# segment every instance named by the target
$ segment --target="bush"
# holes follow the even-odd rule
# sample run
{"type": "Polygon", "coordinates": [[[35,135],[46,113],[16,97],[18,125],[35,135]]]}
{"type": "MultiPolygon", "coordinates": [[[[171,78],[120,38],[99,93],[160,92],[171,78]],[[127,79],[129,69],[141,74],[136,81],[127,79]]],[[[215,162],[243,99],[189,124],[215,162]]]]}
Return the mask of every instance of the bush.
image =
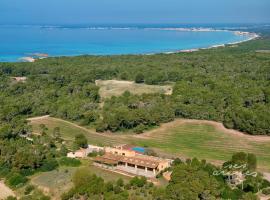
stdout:
{"type": "Polygon", "coordinates": [[[100,156],[104,155],[105,152],[104,151],[100,151],[96,152],[98,151],[94,151],[90,153],[89,152],[88,157],[93,157],[100,156]]]}
{"type": "Polygon", "coordinates": [[[3,177],[4,177],[8,174],[10,173],[10,169],[8,167],[4,166],[0,166],[0,178],[3,177]]]}
{"type": "Polygon", "coordinates": [[[266,188],[270,187],[270,182],[268,180],[264,179],[263,180],[261,189],[262,188],[266,188]]]}
{"type": "Polygon", "coordinates": [[[55,169],[59,166],[57,161],[54,159],[48,159],[46,160],[45,160],[41,168],[41,171],[45,172],[46,171],[51,171],[55,169]]]}
{"type": "Polygon", "coordinates": [[[139,125],[134,128],[134,132],[137,134],[140,134],[144,132],[145,129],[146,131],[146,126],[142,124],[139,125]]]}
{"type": "Polygon", "coordinates": [[[33,185],[29,185],[27,186],[26,187],[24,193],[26,195],[30,194],[35,188],[33,185]]]}
{"type": "Polygon", "coordinates": [[[106,124],[102,121],[98,121],[96,124],[96,131],[99,132],[103,132],[107,130],[108,125],[106,124]]]}
{"type": "Polygon", "coordinates": [[[13,188],[17,188],[22,186],[29,180],[26,177],[20,174],[16,173],[12,173],[8,175],[7,180],[7,185],[8,185],[13,188]]]}
{"type": "Polygon", "coordinates": [[[13,196],[9,196],[5,199],[8,200],[17,200],[17,198],[13,196]]]}
{"type": "Polygon", "coordinates": [[[265,195],[270,195],[270,188],[266,188],[262,190],[262,193],[265,195]]]}
{"type": "Polygon", "coordinates": [[[154,150],[147,148],[146,150],[145,148],[145,153],[143,154],[150,156],[158,156],[158,155],[154,150]]]}
{"type": "Polygon", "coordinates": [[[86,139],[85,135],[81,134],[79,134],[75,136],[75,140],[74,143],[77,148],[87,148],[88,144],[87,137],[86,139]]]}
{"type": "Polygon", "coordinates": [[[64,157],[60,159],[59,162],[60,165],[63,166],[77,167],[81,165],[81,164],[80,160],[78,160],[74,158],[73,158],[64,157]]]}
{"type": "Polygon", "coordinates": [[[144,81],[144,75],[141,73],[140,73],[136,75],[135,80],[136,83],[143,83],[144,81]]]}
{"type": "Polygon", "coordinates": [[[117,185],[118,186],[123,187],[124,186],[124,182],[122,178],[119,178],[116,183],[117,185]]]}
{"type": "Polygon", "coordinates": [[[142,178],[135,176],[137,177],[132,178],[130,181],[130,185],[133,186],[138,187],[142,187],[147,183],[147,179],[144,177],[140,177],[142,178]]]}

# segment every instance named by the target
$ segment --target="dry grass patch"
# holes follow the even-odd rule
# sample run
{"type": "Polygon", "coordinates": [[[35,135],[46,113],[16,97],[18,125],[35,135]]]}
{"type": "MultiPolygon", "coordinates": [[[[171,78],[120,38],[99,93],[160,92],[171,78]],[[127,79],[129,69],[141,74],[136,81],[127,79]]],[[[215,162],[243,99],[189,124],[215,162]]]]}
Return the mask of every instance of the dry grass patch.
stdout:
{"type": "Polygon", "coordinates": [[[9,196],[15,196],[14,192],[8,187],[5,185],[3,181],[0,181],[0,200],[4,200],[5,199],[9,196]]]}
{"type": "Polygon", "coordinates": [[[134,82],[130,81],[109,80],[96,80],[96,85],[100,87],[99,93],[102,99],[109,98],[113,96],[118,96],[122,95],[125,91],[129,91],[133,94],[138,94],[138,95],[146,93],[159,93],[169,95],[173,94],[172,93],[172,85],[162,85],[164,86],[158,85],[154,85],[138,84],[134,82]]]}

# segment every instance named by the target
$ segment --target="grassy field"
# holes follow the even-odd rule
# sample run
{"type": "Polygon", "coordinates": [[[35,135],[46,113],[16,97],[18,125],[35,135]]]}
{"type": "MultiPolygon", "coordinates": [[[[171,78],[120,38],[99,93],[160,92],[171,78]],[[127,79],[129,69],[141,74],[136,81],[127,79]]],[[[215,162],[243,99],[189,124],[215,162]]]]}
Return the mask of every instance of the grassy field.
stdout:
{"type": "Polygon", "coordinates": [[[40,132],[39,124],[43,123],[49,128],[48,133],[50,134],[55,126],[59,126],[62,137],[70,142],[72,142],[76,134],[82,133],[87,137],[90,143],[100,145],[105,145],[122,144],[126,143],[153,148],[159,153],[172,157],[178,156],[186,158],[187,157],[196,157],[200,159],[206,159],[213,162],[218,163],[229,159],[234,152],[244,151],[247,152],[251,152],[257,155],[259,168],[264,171],[270,171],[270,137],[244,135],[236,131],[226,129],[218,123],[212,122],[193,120],[177,120],[173,122],[162,125],[161,127],[150,131],[141,135],[123,134],[101,134],[97,133],[93,130],[89,130],[72,123],[58,119],[49,117],[30,121],[32,123],[34,132],[40,132]]]}
{"type": "Polygon", "coordinates": [[[172,86],[168,85],[160,86],[161,85],[156,85],[136,84],[136,83],[129,81],[128,81],[108,80],[96,80],[96,85],[100,87],[99,93],[102,99],[109,98],[113,96],[118,96],[122,95],[125,91],[128,91],[134,94],[153,93],[160,93],[169,95],[172,94],[172,86]]]}
{"type": "Polygon", "coordinates": [[[37,174],[32,177],[31,178],[31,182],[44,192],[44,193],[53,197],[53,199],[60,199],[61,194],[69,190],[73,185],[71,180],[74,173],[75,172],[81,168],[89,168],[93,174],[95,174],[100,177],[101,177],[106,181],[115,181],[120,178],[121,178],[125,181],[123,182],[127,182],[131,179],[129,177],[119,174],[104,170],[100,168],[96,167],[92,165],[90,160],[84,160],[82,166],[78,167],[60,167],[59,169],[48,172],[45,172],[37,174]]]}

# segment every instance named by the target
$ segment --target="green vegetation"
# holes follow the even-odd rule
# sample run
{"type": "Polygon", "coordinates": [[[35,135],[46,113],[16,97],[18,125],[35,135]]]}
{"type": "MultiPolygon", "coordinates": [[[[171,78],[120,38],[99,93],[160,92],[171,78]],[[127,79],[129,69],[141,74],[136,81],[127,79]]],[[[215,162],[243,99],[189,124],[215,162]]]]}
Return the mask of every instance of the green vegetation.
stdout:
{"type": "MultiPolygon", "coordinates": [[[[227,127],[240,130],[252,134],[262,134],[266,135],[270,133],[269,126],[270,120],[269,113],[269,55],[255,52],[259,50],[270,50],[270,39],[264,38],[240,44],[236,47],[217,48],[190,53],[180,53],[167,55],[163,54],[153,55],[99,56],[88,56],[51,58],[39,60],[33,63],[0,63],[1,85],[0,89],[1,95],[1,121],[5,124],[16,123],[13,121],[23,117],[49,114],[61,118],[79,122],[85,125],[98,125],[99,130],[106,130],[117,131],[125,129],[132,129],[143,124],[146,128],[158,125],[162,122],[172,120],[176,117],[213,120],[223,122],[227,127]],[[138,96],[130,95],[125,95],[105,101],[104,108],[99,107],[100,97],[98,92],[99,87],[95,85],[95,80],[121,79],[143,81],[147,84],[164,84],[170,82],[175,82],[172,96],[166,97],[162,94],[138,96]],[[26,76],[28,81],[15,83],[11,81],[11,76],[26,76]],[[158,118],[162,110],[168,112],[158,118]],[[125,118],[126,112],[131,112],[129,118],[125,118]],[[117,111],[114,106],[119,106],[117,111]],[[107,108],[112,105],[111,109],[107,108]]],[[[28,130],[21,130],[23,134],[28,130]]]]}
{"type": "Polygon", "coordinates": [[[78,148],[87,148],[88,144],[88,142],[84,134],[79,134],[75,136],[75,138],[74,145],[78,148]]]}
{"type": "Polygon", "coordinates": [[[63,166],[77,167],[81,165],[81,164],[80,160],[72,158],[64,157],[60,159],[59,162],[60,165],[63,166]]]}
{"type": "MultiPolygon", "coordinates": [[[[191,160],[189,159],[184,162],[178,159],[169,170],[172,171],[171,179],[167,185],[157,187],[152,184],[154,183],[147,182],[146,178],[142,177],[135,177],[126,183],[121,179],[114,181],[107,181],[95,175],[87,168],[80,169],[75,172],[72,179],[74,187],[62,195],[62,200],[67,200],[82,197],[86,199],[149,199],[160,200],[166,199],[170,200],[185,199],[195,200],[198,199],[257,199],[256,193],[259,191],[265,191],[270,183],[263,179],[259,174],[257,177],[247,176],[242,189],[241,184],[231,188],[227,183],[227,174],[216,174],[216,172],[220,172],[224,170],[208,163],[204,160],[200,161],[195,158],[191,160]]],[[[236,153],[233,157],[230,162],[246,164],[254,163],[247,160],[243,161],[243,157],[244,153],[236,153]]],[[[242,169],[236,169],[241,171],[242,169]]]]}
{"type": "MultiPolygon", "coordinates": [[[[167,153],[204,157],[209,159],[226,160],[229,155],[240,150],[258,155],[258,165],[269,169],[269,143],[262,140],[254,141],[243,136],[240,140],[237,136],[231,137],[204,125],[200,126],[188,125],[171,128],[167,133],[153,131],[146,136],[138,137],[125,132],[133,132],[140,133],[158,126],[163,123],[172,121],[177,118],[205,119],[221,122],[227,127],[239,130],[254,135],[270,135],[270,92],[269,88],[270,60],[268,53],[261,53],[261,50],[270,50],[270,39],[266,37],[256,40],[241,44],[236,47],[217,48],[190,53],[178,53],[174,54],[109,56],[86,56],[51,58],[39,60],[33,63],[0,63],[0,175],[5,178],[7,184],[14,188],[23,188],[29,181],[29,176],[39,172],[53,171],[59,167],[58,160],[67,153],[67,148],[73,146],[75,137],[76,148],[85,147],[88,139],[92,143],[110,144],[124,142],[145,146],[149,146],[167,153]],[[145,92],[133,94],[127,91],[119,96],[104,99],[100,97],[99,88],[94,81],[99,80],[125,80],[134,81],[140,84],[154,85],[158,88],[167,84],[174,85],[172,95],[166,95],[161,92],[145,92]],[[67,130],[72,122],[58,123],[56,127],[44,122],[32,127],[28,123],[27,118],[48,115],[80,124],[86,127],[94,128],[100,132],[123,132],[123,134],[106,135],[74,125],[71,130],[67,130]],[[22,76],[28,78],[23,82],[14,82],[11,78],[16,76],[22,76]]],[[[75,194],[85,192],[90,196],[107,198],[103,189],[104,180],[91,175],[91,181],[101,186],[100,188],[91,188],[86,191],[80,187],[74,189],[75,194]]],[[[207,194],[203,192],[213,185],[204,183],[193,193],[212,198],[222,196],[222,193],[215,193],[211,191],[207,194]]],[[[251,193],[260,190],[263,182],[252,178],[245,186],[251,193]]],[[[124,186],[116,185],[112,194],[116,199],[125,198],[127,194],[124,186]]],[[[182,172],[187,171],[198,172],[187,163],[182,167],[176,168],[182,172]]],[[[206,173],[199,170],[197,175],[209,183],[213,183],[206,173]]],[[[183,183],[177,181],[169,184],[164,193],[159,190],[160,195],[168,195],[166,190],[183,183]]],[[[254,157],[248,155],[247,160],[253,164],[249,167],[255,168],[254,157]]],[[[252,194],[246,193],[240,197],[253,198],[252,194]]],[[[226,194],[235,193],[226,189],[226,194]]],[[[144,192],[136,191],[141,197],[144,192]]]]}
{"type": "Polygon", "coordinates": [[[90,143],[103,146],[103,145],[130,144],[144,147],[150,147],[159,152],[167,154],[175,157],[179,156],[184,157],[196,157],[213,161],[225,161],[229,159],[234,152],[242,151],[257,154],[258,162],[258,167],[262,170],[270,171],[270,162],[269,158],[270,144],[269,140],[265,139],[256,139],[256,137],[244,137],[240,135],[233,134],[229,131],[218,129],[211,124],[203,123],[201,121],[197,121],[185,123],[181,120],[162,125],[162,127],[147,132],[141,137],[125,133],[126,134],[98,134],[91,130],[85,129],[69,122],[50,117],[48,118],[34,120],[30,123],[33,125],[33,132],[40,132],[39,124],[45,124],[48,129],[48,134],[51,135],[54,127],[61,127],[62,133],[62,139],[70,143],[71,148],[76,134],[84,134],[90,143]]]}

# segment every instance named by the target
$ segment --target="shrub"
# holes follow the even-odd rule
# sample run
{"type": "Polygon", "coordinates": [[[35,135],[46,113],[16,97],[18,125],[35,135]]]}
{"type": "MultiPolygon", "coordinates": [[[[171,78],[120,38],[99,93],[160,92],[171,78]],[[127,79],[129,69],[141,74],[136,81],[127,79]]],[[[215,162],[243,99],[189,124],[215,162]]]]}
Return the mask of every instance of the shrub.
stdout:
{"type": "Polygon", "coordinates": [[[122,178],[119,178],[116,183],[117,185],[118,186],[123,187],[124,186],[124,182],[122,178]]]}
{"type": "Polygon", "coordinates": [[[134,128],[134,132],[137,134],[139,134],[143,133],[146,128],[146,126],[142,124],[139,125],[134,128]]]}
{"type": "Polygon", "coordinates": [[[145,153],[143,154],[150,156],[158,156],[158,155],[154,150],[147,148],[146,150],[145,148],[145,153]]]}
{"type": "Polygon", "coordinates": [[[87,137],[86,139],[85,135],[81,134],[79,134],[75,136],[75,140],[74,143],[77,148],[87,148],[88,144],[87,137]]]}
{"type": "Polygon", "coordinates": [[[105,152],[104,151],[100,151],[96,152],[98,151],[94,151],[90,153],[89,152],[88,157],[93,157],[100,156],[104,155],[105,152]]]}
{"type": "Polygon", "coordinates": [[[117,185],[113,188],[114,193],[117,194],[121,193],[122,191],[121,187],[117,185]]]}
{"type": "Polygon", "coordinates": [[[262,191],[263,194],[266,195],[270,195],[270,188],[264,188],[262,191]]]}
{"type": "Polygon", "coordinates": [[[5,177],[6,175],[10,173],[10,169],[8,167],[4,166],[0,166],[0,177],[5,177]]]}
{"type": "Polygon", "coordinates": [[[138,187],[142,187],[147,183],[147,179],[144,177],[140,177],[142,178],[135,176],[137,177],[132,178],[130,181],[130,185],[133,186],[138,187]]]}
{"type": "Polygon", "coordinates": [[[110,192],[114,190],[114,187],[112,182],[110,181],[106,183],[105,187],[107,192],[110,192]]]}
{"type": "Polygon", "coordinates": [[[270,187],[270,182],[268,180],[264,179],[263,180],[261,188],[265,188],[270,187]]]}
{"type": "Polygon", "coordinates": [[[80,160],[78,160],[74,158],[63,157],[63,159],[62,157],[59,161],[59,164],[62,166],[66,166],[77,167],[81,165],[81,164],[80,160]]]}
{"type": "Polygon", "coordinates": [[[27,186],[26,187],[24,193],[26,195],[30,194],[35,188],[33,185],[29,185],[27,186]]]}
{"type": "Polygon", "coordinates": [[[46,171],[51,171],[55,169],[59,166],[57,161],[54,159],[48,159],[44,161],[42,167],[41,166],[41,171],[45,172],[46,171]]]}
{"type": "Polygon", "coordinates": [[[15,188],[17,188],[22,186],[29,180],[26,177],[20,174],[16,173],[12,173],[8,175],[7,179],[7,183],[10,187],[15,188]]]}
{"type": "Polygon", "coordinates": [[[136,83],[143,83],[144,81],[144,75],[141,73],[140,73],[136,75],[135,80],[136,83]]]}
{"type": "Polygon", "coordinates": [[[96,131],[99,132],[103,132],[107,130],[108,125],[102,121],[98,121],[96,124],[96,131]]]}
{"type": "Polygon", "coordinates": [[[8,200],[17,200],[17,198],[13,196],[9,196],[5,199],[8,200]]]}

